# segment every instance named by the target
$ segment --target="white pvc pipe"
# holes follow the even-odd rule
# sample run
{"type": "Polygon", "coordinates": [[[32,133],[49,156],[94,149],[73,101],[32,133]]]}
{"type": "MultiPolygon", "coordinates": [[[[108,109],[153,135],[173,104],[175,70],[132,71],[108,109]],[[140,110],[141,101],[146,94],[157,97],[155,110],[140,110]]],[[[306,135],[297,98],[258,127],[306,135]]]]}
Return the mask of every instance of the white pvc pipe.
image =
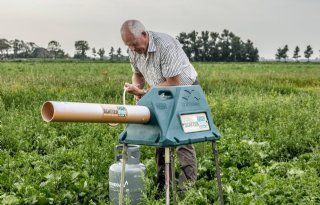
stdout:
{"type": "Polygon", "coordinates": [[[137,123],[141,124],[148,123],[150,119],[150,112],[147,106],[129,105],[124,105],[104,104],[82,103],[68,102],[48,101],[43,104],[41,112],[42,117],[44,121],[49,122],[89,122],[112,123],[137,123]]]}

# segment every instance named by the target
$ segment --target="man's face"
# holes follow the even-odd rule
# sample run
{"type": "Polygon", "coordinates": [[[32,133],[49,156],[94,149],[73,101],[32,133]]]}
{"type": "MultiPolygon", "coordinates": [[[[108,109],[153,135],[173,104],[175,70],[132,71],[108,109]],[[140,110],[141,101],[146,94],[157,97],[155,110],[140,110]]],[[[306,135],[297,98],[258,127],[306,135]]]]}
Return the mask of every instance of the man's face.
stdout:
{"type": "Polygon", "coordinates": [[[145,54],[147,53],[148,43],[147,35],[144,31],[141,36],[137,38],[130,34],[122,36],[122,38],[124,42],[131,50],[140,54],[145,54]]]}

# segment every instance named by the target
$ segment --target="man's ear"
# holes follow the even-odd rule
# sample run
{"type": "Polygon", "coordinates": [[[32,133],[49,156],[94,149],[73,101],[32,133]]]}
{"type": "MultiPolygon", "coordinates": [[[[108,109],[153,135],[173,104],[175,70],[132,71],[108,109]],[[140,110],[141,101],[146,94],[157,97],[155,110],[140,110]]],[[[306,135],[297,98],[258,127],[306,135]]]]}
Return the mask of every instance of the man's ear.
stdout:
{"type": "Polygon", "coordinates": [[[142,34],[144,37],[147,37],[147,32],[145,31],[143,31],[142,34]]]}

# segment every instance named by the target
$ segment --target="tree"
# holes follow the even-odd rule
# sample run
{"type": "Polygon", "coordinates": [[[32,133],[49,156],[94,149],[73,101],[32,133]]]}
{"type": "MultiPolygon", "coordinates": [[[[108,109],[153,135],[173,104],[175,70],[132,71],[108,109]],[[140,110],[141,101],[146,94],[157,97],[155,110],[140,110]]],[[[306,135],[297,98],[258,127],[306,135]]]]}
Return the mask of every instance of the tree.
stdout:
{"type": "MultiPolygon", "coordinates": [[[[244,60],[245,52],[246,54],[246,49],[242,49],[243,45],[244,46],[242,41],[241,41],[240,37],[236,36],[231,39],[231,57],[232,61],[236,62],[238,61],[242,61],[244,60]]],[[[248,50],[248,54],[252,51],[248,50]]],[[[253,49],[253,44],[252,47],[253,49]]]]}
{"type": "Polygon", "coordinates": [[[116,53],[118,60],[121,60],[122,56],[122,51],[120,47],[117,49],[117,55],[116,53]]]}
{"type": "Polygon", "coordinates": [[[188,58],[191,59],[191,48],[189,38],[187,33],[185,32],[183,32],[178,35],[180,36],[177,36],[177,40],[182,44],[182,48],[185,52],[188,58]]]}
{"type": "Polygon", "coordinates": [[[28,48],[28,52],[31,53],[37,48],[38,48],[40,47],[33,42],[28,42],[27,44],[28,48]]]}
{"type": "Polygon", "coordinates": [[[22,40],[21,39],[18,43],[18,47],[20,52],[18,53],[18,57],[26,57],[25,53],[26,55],[26,46],[24,41],[22,40]]]}
{"type": "Polygon", "coordinates": [[[32,57],[32,55],[31,55],[37,47],[38,48],[40,47],[38,46],[33,42],[24,42],[22,39],[20,42],[20,49],[21,51],[18,56],[20,57],[27,58],[32,57]]]}
{"type": "Polygon", "coordinates": [[[245,57],[244,61],[253,62],[254,62],[258,61],[259,57],[258,53],[258,49],[253,47],[253,42],[249,40],[247,40],[247,41],[244,45],[244,51],[245,57]]]}
{"type": "Polygon", "coordinates": [[[92,53],[95,59],[96,56],[96,52],[97,53],[95,48],[92,48],[92,53]]]}
{"type": "Polygon", "coordinates": [[[59,48],[61,47],[60,43],[54,40],[53,40],[49,42],[48,45],[48,51],[52,54],[55,59],[56,57],[57,59],[59,52],[61,56],[61,51],[63,51],[59,48]]]}
{"type": "Polygon", "coordinates": [[[219,51],[218,46],[217,46],[219,38],[219,33],[215,32],[210,32],[210,41],[209,39],[210,52],[209,50],[210,61],[218,61],[219,59],[219,54],[220,56],[219,51]]]}
{"type": "Polygon", "coordinates": [[[309,44],[306,48],[305,52],[304,50],[304,55],[308,60],[309,63],[309,59],[313,53],[313,50],[311,46],[309,44]]]}
{"type": "Polygon", "coordinates": [[[110,49],[109,55],[110,59],[110,60],[114,60],[114,55],[115,57],[114,53],[114,49],[113,45],[110,49]]]}
{"type": "Polygon", "coordinates": [[[235,37],[234,36],[234,34],[228,30],[226,29],[224,29],[219,37],[220,41],[218,45],[220,52],[220,60],[223,61],[231,61],[231,38],[235,37]]]}
{"type": "Polygon", "coordinates": [[[293,58],[297,60],[295,61],[298,62],[299,57],[302,57],[299,55],[300,49],[298,46],[296,46],[293,54],[293,58]]]}
{"type": "Polygon", "coordinates": [[[86,55],[86,51],[90,49],[88,42],[83,40],[78,40],[80,41],[76,41],[75,44],[75,49],[77,53],[77,55],[75,55],[75,58],[80,57],[81,59],[85,59],[87,57],[86,55]]]}
{"type": "Polygon", "coordinates": [[[285,45],[284,48],[281,49],[281,48],[278,49],[276,55],[275,54],[276,59],[280,61],[282,58],[286,61],[286,60],[288,57],[287,53],[289,49],[288,50],[288,45],[285,45]]]}
{"type": "Polygon", "coordinates": [[[285,62],[286,61],[288,57],[287,52],[289,51],[288,46],[289,45],[285,45],[283,49],[282,50],[281,57],[284,58],[285,62]]]}
{"type": "Polygon", "coordinates": [[[8,52],[11,47],[10,42],[6,39],[0,39],[0,49],[1,57],[0,55],[1,59],[4,55],[4,53],[5,51],[8,57],[8,52]]]}
{"type": "Polygon", "coordinates": [[[97,53],[98,53],[98,54],[100,57],[100,59],[103,59],[105,52],[104,48],[100,48],[97,53]]]}
{"type": "Polygon", "coordinates": [[[11,41],[11,43],[13,50],[14,54],[14,58],[18,57],[18,55],[22,48],[23,41],[17,40],[19,39],[15,39],[11,41]]]}
{"type": "Polygon", "coordinates": [[[68,54],[67,54],[61,49],[59,49],[56,53],[56,58],[68,58],[68,54]]]}
{"type": "Polygon", "coordinates": [[[188,34],[188,36],[190,40],[191,59],[193,61],[199,61],[200,59],[199,52],[200,46],[201,48],[200,40],[197,38],[198,32],[196,32],[195,30],[193,31],[192,32],[188,34]]]}
{"type": "Polygon", "coordinates": [[[210,51],[209,42],[209,31],[203,31],[202,30],[201,35],[199,38],[199,42],[201,46],[201,48],[199,52],[199,60],[202,61],[208,61],[210,60],[210,56],[209,51],[210,51]]]}
{"type": "Polygon", "coordinates": [[[279,62],[281,60],[282,56],[282,50],[283,49],[279,48],[278,47],[277,52],[275,55],[275,57],[279,62]]]}
{"type": "Polygon", "coordinates": [[[29,55],[29,57],[34,58],[52,58],[53,55],[45,48],[37,47],[39,48],[35,48],[33,52],[29,55]]]}

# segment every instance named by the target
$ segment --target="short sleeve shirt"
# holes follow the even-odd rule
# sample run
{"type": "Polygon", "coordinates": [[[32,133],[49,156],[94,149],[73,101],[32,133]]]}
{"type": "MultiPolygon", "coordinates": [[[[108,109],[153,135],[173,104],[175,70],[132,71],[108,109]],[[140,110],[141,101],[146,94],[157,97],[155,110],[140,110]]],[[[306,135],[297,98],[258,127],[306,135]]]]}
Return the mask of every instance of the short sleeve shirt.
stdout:
{"type": "Polygon", "coordinates": [[[147,83],[151,86],[155,86],[165,81],[165,78],[173,77],[179,75],[180,75],[180,85],[192,85],[197,77],[197,73],[183,50],[181,45],[178,40],[174,38],[167,34],[155,32],[148,31],[149,38],[149,42],[147,54],[139,54],[129,49],[129,57],[131,64],[133,72],[142,74],[147,83]]]}

